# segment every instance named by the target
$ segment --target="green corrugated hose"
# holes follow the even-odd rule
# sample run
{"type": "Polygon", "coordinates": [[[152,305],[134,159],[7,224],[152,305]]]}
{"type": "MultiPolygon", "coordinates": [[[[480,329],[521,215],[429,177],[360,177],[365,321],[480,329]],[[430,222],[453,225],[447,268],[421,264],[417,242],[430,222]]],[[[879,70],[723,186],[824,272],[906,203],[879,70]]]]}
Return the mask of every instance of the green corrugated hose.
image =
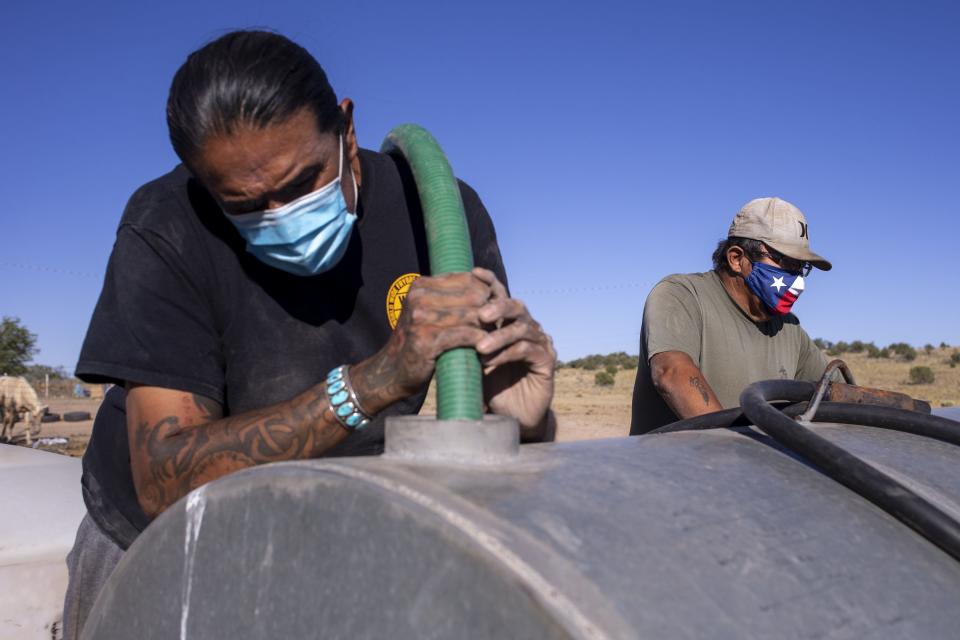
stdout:
{"type": "MultiPolygon", "coordinates": [[[[381,148],[381,152],[402,155],[411,169],[420,199],[424,217],[431,271],[432,275],[469,271],[473,266],[472,248],[459,187],[446,156],[431,134],[418,125],[406,124],[394,128],[386,137],[381,148]]],[[[437,410],[439,420],[481,420],[483,411],[482,372],[476,352],[471,348],[457,348],[442,354],[437,363],[437,410]]]]}

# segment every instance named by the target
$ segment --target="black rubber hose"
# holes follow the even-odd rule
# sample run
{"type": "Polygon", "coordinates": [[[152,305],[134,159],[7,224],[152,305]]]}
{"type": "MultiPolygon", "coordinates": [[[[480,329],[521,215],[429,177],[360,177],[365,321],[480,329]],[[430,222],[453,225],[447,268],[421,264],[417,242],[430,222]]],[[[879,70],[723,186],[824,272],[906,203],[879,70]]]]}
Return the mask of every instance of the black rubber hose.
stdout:
{"type": "MultiPolygon", "coordinates": [[[[898,431],[935,439],[955,445],[960,445],[960,423],[950,419],[930,414],[882,406],[860,404],[827,402],[821,404],[814,418],[815,422],[829,422],[865,426],[898,431]]],[[[807,402],[795,404],[786,411],[787,415],[799,415],[806,410],[807,402]]]]}
{"type": "MultiPolygon", "coordinates": [[[[960,446],[960,423],[945,417],[889,407],[861,404],[823,402],[818,409],[813,421],[867,426],[898,431],[935,439],[960,446]]],[[[654,434],[748,426],[754,423],[737,407],[671,423],[650,432],[654,434]]],[[[813,394],[813,384],[801,381],[782,381],[783,388],[781,392],[788,391],[789,395],[781,400],[793,403],[784,405],[779,409],[787,416],[793,418],[805,412],[809,403],[805,401],[813,394]]]]}
{"type": "Polygon", "coordinates": [[[665,425],[641,435],[648,435],[687,431],[717,429],[738,426],[748,426],[752,424],[744,415],[740,407],[736,407],[681,420],[665,425]]]}
{"type": "Polygon", "coordinates": [[[960,561],[960,524],[941,509],[899,482],[873,467],[866,462],[793,420],[772,406],[769,401],[795,398],[798,391],[798,382],[773,380],[755,383],[746,388],[740,396],[741,408],[753,424],[777,442],[807,460],[830,478],[852,490],[903,522],[954,558],[960,561]]]}
{"type": "MultiPolygon", "coordinates": [[[[684,431],[693,431],[752,426],[754,422],[747,418],[740,407],[736,407],[677,421],[639,435],[648,435],[670,433],[684,431]]],[[[794,408],[799,404],[779,403],[780,408],[789,415],[799,415],[804,409],[798,411],[794,408]]]]}

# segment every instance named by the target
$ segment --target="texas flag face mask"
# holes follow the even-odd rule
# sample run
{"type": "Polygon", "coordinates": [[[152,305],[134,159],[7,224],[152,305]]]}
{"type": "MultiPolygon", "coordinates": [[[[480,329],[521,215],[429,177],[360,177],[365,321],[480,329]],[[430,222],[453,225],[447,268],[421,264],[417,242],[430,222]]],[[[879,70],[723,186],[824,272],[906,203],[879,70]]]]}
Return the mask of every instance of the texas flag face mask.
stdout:
{"type": "Polygon", "coordinates": [[[804,279],[800,274],[759,262],[752,262],[752,271],[745,281],[750,290],[759,297],[772,313],[779,315],[787,315],[799,296],[804,290],[804,279]]]}

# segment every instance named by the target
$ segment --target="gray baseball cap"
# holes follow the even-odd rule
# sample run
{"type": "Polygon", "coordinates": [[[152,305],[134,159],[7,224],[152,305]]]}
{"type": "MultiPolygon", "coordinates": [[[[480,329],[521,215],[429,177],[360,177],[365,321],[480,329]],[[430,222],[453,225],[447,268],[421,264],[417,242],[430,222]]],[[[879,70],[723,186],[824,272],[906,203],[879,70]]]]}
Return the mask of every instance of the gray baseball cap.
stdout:
{"type": "Polygon", "coordinates": [[[827,260],[809,249],[809,226],[803,213],[793,204],[776,197],[766,197],[751,200],[737,213],[729,229],[728,237],[739,237],[758,240],[787,257],[807,262],[824,271],[831,270],[832,264],[827,260]]]}

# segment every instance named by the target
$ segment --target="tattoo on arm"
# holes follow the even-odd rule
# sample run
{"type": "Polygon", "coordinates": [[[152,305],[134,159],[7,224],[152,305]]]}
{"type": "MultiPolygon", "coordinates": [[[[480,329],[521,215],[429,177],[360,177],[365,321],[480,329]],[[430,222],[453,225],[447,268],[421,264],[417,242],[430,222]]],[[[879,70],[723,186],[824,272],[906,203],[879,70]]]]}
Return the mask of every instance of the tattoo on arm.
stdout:
{"type": "Polygon", "coordinates": [[[190,394],[195,406],[206,421],[210,421],[222,418],[222,408],[219,403],[205,396],[197,394],[190,394]]]}
{"type": "Polygon", "coordinates": [[[701,382],[700,378],[696,376],[690,376],[689,381],[690,385],[697,390],[698,390],[703,400],[705,406],[709,406],[710,402],[709,394],[704,386],[701,382]]]}
{"type": "MultiPolygon", "coordinates": [[[[373,357],[352,367],[350,371],[351,382],[364,409],[374,415],[401,399],[408,397],[417,391],[408,388],[397,372],[403,370],[415,370],[424,366],[421,349],[407,340],[403,332],[395,332],[395,337],[389,341],[384,349],[373,357]]],[[[429,386],[429,380],[423,386],[429,386]]]]}
{"type": "Polygon", "coordinates": [[[211,399],[194,394],[193,403],[205,420],[198,424],[183,425],[179,416],[169,415],[158,420],[140,421],[131,442],[132,448],[144,465],[138,475],[137,489],[141,505],[148,514],[154,516],[196,487],[233,471],[263,463],[316,457],[343,439],[348,433],[338,422],[330,409],[324,384],[319,384],[285,403],[223,419],[221,406],[211,399]]]}

